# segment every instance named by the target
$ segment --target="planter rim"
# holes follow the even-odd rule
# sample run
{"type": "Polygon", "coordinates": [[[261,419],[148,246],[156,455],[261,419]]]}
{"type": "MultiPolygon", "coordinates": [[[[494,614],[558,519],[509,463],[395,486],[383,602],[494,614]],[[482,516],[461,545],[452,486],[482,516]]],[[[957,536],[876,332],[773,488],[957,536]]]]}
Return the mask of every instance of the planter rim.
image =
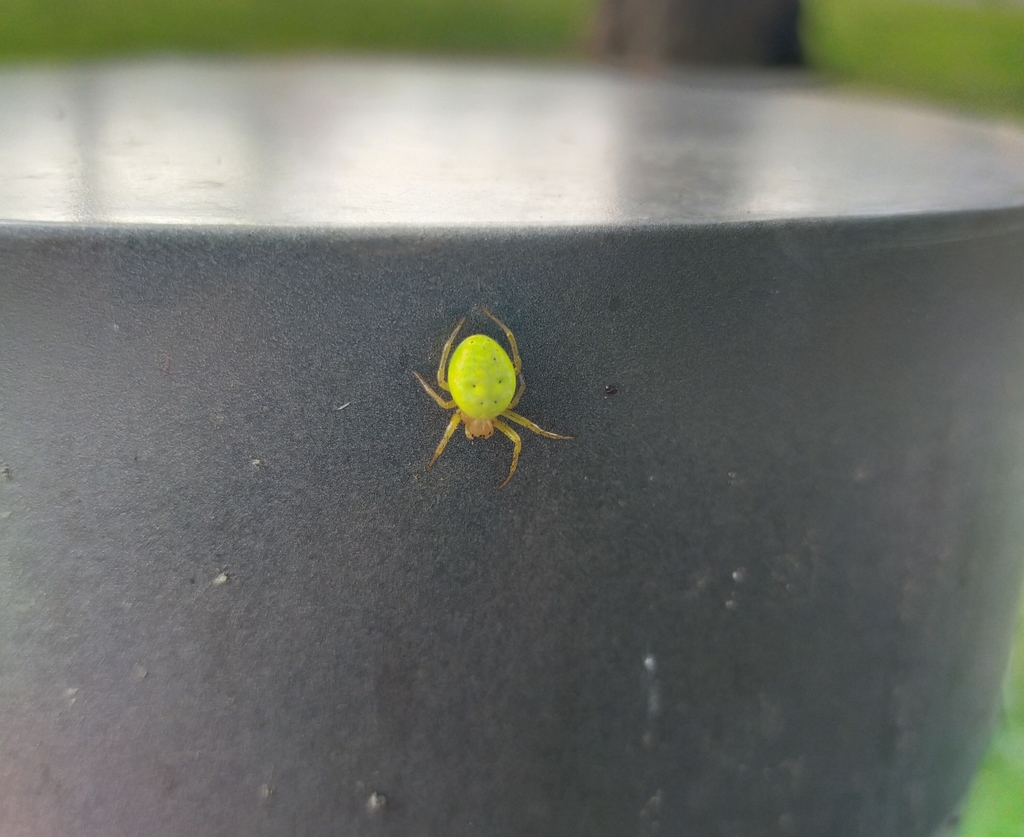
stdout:
{"type": "Polygon", "coordinates": [[[0,225],[164,226],[335,230],[544,229],[684,226],[773,220],[870,217],[1024,207],[1024,132],[1017,125],[966,118],[929,107],[837,92],[800,73],[673,71],[654,78],[607,67],[390,58],[307,58],[250,60],[164,59],[56,67],[26,66],[0,70],[0,225]]]}

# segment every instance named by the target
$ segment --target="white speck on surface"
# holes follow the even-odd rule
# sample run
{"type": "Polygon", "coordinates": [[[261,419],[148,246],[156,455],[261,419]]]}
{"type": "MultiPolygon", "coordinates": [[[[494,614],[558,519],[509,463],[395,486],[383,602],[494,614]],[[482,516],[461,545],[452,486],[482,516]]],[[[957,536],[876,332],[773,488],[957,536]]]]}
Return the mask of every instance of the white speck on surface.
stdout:
{"type": "Polygon", "coordinates": [[[642,818],[654,818],[661,810],[664,803],[664,792],[659,788],[645,804],[638,815],[642,818]]]}
{"type": "Polygon", "coordinates": [[[759,697],[760,706],[759,725],[761,735],[768,740],[776,740],[784,730],[784,720],[781,706],[770,698],[767,694],[761,693],[759,697]]]}
{"type": "Polygon", "coordinates": [[[370,795],[366,803],[366,809],[369,814],[374,815],[379,815],[383,813],[387,806],[387,800],[386,796],[378,792],[374,791],[370,795]]]}
{"type": "Polygon", "coordinates": [[[79,689],[75,686],[70,688],[66,688],[63,693],[66,704],[70,707],[76,702],[79,689]]]}
{"type": "Polygon", "coordinates": [[[738,608],[739,605],[736,599],[731,598],[725,602],[725,608],[731,612],[735,612],[738,608]]]}
{"type": "Polygon", "coordinates": [[[274,793],[274,788],[267,783],[262,783],[258,789],[258,795],[261,802],[267,802],[274,793]]]}
{"type": "Polygon", "coordinates": [[[231,576],[227,573],[222,571],[211,582],[213,586],[222,586],[226,584],[231,580],[231,576]]]}
{"type": "Polygon", "coordinates": [[[8,519],[11,515],[11,511],[2,511],[4,512],[0,512],[0,519],[8,519]]]}
{"type": "Polygon", "coordinates": [[[657,718],[661,713],[662,705],[660,683],[654,682],[648,690],[648,716],[652,719],[657,718]]]}
{"type": "Polygon", "coordinates": [[[133,667],[132,674],[132,678],[137,681],[141,681],[147,677],[149,671],[144,666],[137,664],[133,667]]]}
{"type": "Polygon", "coordinates": [[[643,661],[644,671],[644,681],[646,689],[647,718],[646,727],[642,736],[642,742],[645,749],[653,750],[657,743],[657,722],[662,710],[662,694],[660,682],[657,677],[657,660],[654,654],[649,652],[645,656],[643,661]]]}
{"type": "Polygon", "coordinates": [[[350,406],[351,402],[346,402],[346,403],[342,405],[335,408],[336,411],[341,411],[345,409],[349,406],[350,406]]]}
{"type": "Polygon", "coordinates": [[[260,459],[254,458],[250,460],[251,467],[255,468],[259,468],[262,464],[260,459]]]}
{"type": "Polygon", "coordinates": [[[746,581],[747,575],[745,568],[741,567],[733,571],[732,576],[733,580],[738,584],[742,584],[746,581]]]}

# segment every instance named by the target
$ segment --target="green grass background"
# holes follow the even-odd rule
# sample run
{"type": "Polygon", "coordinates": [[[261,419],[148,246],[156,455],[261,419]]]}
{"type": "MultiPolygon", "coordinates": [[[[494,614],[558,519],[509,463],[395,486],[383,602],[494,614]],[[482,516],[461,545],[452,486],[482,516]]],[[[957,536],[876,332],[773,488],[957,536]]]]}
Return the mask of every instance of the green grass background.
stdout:
{"type": "Polygon", "coordinates": [[[974,781],[963,815],[959,831],[961,837],[1022,837],[1024,833],[1024,620],[1019,620],[1015,643],[1003,690],[999,722],[993,735],[991,744],[974,781]]]}
{"type": "MultiPolygon", "coordinates": [[[[267,53],[359,50],[502,54],[543,57],[583,57],[586,36],[599,0],[219,0],[0,0],[0,61],[62,60],[155,53],[267,53]]],[[[920,96],[971,110],[1006,115],[1024,120],[1024,7],[1004,0],[804,0],[801,39],[812,67],[841,81],[910,97],[920,96]]],[[[1021,621],[1004,693],[999,725],[973,787],[960,827],[961,837],[1024,837],[1024,625],[1021,621]]]]}
{"type": "Polygon", "coordinates": [[[913,92],[976,110],[1000,112],[1024,117],[1024,5],[1002,0],[811,0],[803,0],[802,40],[811,64],[834,75],[898,92],[913,92]]]}
{"type": "Polygon", "coordinates": [[[551,55],[579,53],[596,0],[0,0],[0,59],[39,58],[79,58],[159,52],[190,52],[279,53],[289,51],[321,51],[334,49],[551,55]]]}

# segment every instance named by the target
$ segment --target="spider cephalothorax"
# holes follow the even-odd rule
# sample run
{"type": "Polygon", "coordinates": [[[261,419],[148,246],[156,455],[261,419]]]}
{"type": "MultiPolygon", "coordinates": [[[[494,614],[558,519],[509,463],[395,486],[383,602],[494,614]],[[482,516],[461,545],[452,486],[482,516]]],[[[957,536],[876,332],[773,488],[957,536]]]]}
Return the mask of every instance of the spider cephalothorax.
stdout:
{"type": "Polygon", "coordinates": [[[438,387],[453,397],[448,402],[427,384],[418,373],[414,374],[427,393],[444,409],[454,411],[443,437],[427,467],[428,471],[441,454],[461,422],[465,425],[466,436],[471,439],[491,437],[496,428],[513,442],[513,456],[509,474],[499,487],[504,487],[515,473],[521,448],[520,435],[502,419],[516,423],[540,435],[554,439],[572,438],[543,430],[534,423],[512,411],[522,396],[525,387],[517,345],[513,334],[505,325],[484,308],[484,313],[502,329],[512,350],[512,358],[494,339],[478,333],[465,338],[452,353],[452,346],[465,321],[461,320],[445,343],[437,373],[438,387]]]}

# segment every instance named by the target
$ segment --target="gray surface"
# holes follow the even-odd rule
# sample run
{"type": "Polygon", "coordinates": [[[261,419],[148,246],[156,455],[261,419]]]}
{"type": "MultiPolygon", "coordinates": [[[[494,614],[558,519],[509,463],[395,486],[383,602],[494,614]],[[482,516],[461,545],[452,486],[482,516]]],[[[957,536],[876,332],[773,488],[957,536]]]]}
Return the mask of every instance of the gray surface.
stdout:
{"type": "Polygon", "coordinates": [[[163,66],[133,68],[120,77],[129,86],[193,92],[110,99],[103,75],[4,74],[0,98],[47,104],[27,87],[77,83],[83,108],[60,123],[90,126],[77,187],[52,191],[60,177],[6,178],[60,224],[0,223],[0,678],[0,835],[273,835],[618,837],[625,834],[916,837],[933,831],[961,799],[986,741],[1020,586],[1024,490],[1024,220],[1011,162],[997,180],[992,165],[1020,144],[1020,135],[924,115],[715,76],[646,81],[508,70],[303,66],[285,70],[229,68],[217,83],[163,66]],[[411,375],[431,372],[453,322],[484,303],[517,330],[529,385],[520,412],[575,439],[526,438],[519,472],[502,493],[508,444],[455,439],[433,472],[422,471],[446,423],[411,375]],[[609,154],[566,156],[537,122],[477,120],[489,79],[525,113],[586,113],[594,101],[568,91],[608,91],[623,130],[609,154]],[[374,119],[328,119],[339,78],[361,76],[375,93],[359,99],[374,119]],[[358,147],[379,163],[347,169],[348,193],[309,163],[358,147]],[[750,224],[690,222],[738,220],[750,194],[762,194],[761,219],[806,211],[806,219],[750,224]],[[268,154],[212,153],[234,125],[268,154]],[[268,217],[343,230],[232,227],[268,217]],[[319,118],[364,140],[332,143],[319,118]],[[237,174],[214,181],[198,174],[218,160],[237,174]],[[913,215],[927,197],[955,214],[913,215]],[[147,118],[111,120],[112,100],[147,118]],[[404,158],[389,141],[442,155],[404,158]],[[457,155],[448,145],[482,125],[457,155]],[[778,125],[773,142],[748,126],[778,125]],[[371,229],[398,223],[441,230],[371,229]],[[848,176],[857,158],[872,175],[848,176]]]}
{"type": "Polygon", "coordinates": [[[1024,134],[1019,129],[958,121],[939,112],[816,91],[798,76],[704,75],[654,79],[578,69],[521,68],[467,64],[322,61],[318,63],[114,65],[61,70],[5,70],[0,77],[0,219],[51,222],[453,227],[663,224],[946,211],[1024,205],[1024,134]]]}

